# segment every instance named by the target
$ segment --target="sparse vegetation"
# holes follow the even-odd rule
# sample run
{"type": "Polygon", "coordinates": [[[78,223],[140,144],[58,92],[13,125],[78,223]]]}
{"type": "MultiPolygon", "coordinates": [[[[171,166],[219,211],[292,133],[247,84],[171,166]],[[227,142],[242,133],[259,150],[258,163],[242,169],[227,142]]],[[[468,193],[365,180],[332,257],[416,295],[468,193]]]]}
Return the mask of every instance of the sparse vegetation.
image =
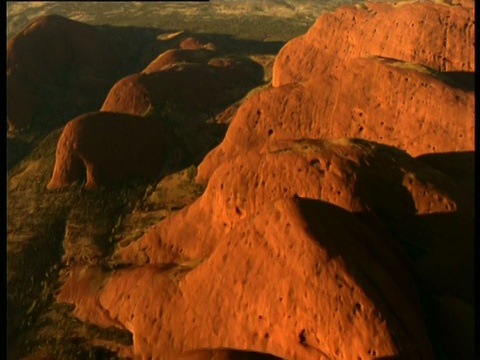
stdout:
{"type": "Polygon", "coordinates": [[[54,151],[60,131],[56,131],[49,136],[9,174],[8,208],[9,260],[8,266],[9,282],[9,317],[16,320],[9,323],[11,337],[29,345],[21,348],[21,355],[32,353],[53,355],[63,359],[94,358],[115,359],[115,353],[88,344],[93,338],[123,344],[131,343],[131,333],[118,330],[106,330],[80,322],[73,317],[69,308],[55,302],[54,295],[59,285],[59,269],[65,276],[68,272],[67,260],[113,268],[116,263],[109,260],[118,241],[124,244],[140,237],[147,228],[162,219],[174,208],[180,208],[200,195],[203,189],[193,184],[195,167],[191,167],[169,178],[179,178],[178,183],[170,182],[168,201],[145,195],[148,189],[161,189],[157,184],[159,179],[137,179],[121,184],[114,184],[96,191],[85,190],[82,184],[78,183],[64,189],[53,191],[46,190],[54,162],[54,151]],[[69,236],[76,236],[73,248],[67,248],[69,236]],[[101,257],[92,256],[92,248],[97,249],[101,257]],[[148,206],[156,205],[155,211],[149,211],[148,206]],[[69,228],[74,234],[65,234],[69,228]]]}
{"type": "MultiPolygon", "coordinates": [[[[125,265],[117,256],[117,250],[140,238],[149,228],[170,214],[194,202],[205,191],[205,186],[195,183],[197,165],[209,151],[221,141],[228,125],[215,123],[214,117],[225,109],[212,109],[211,113],[193,113],[170,101],[161,109],[148,108],[144,116],[157,116],[174,130],[179,139],[186,139],[184,157],[178,160],[172,155],[163,169],[153,178],[138,178],[106,186],[94,191],[85,190],[82,180],[55,192],[46,189],[55,163],[56,146],[63,128],[46,129],[38,125],[18,133],[9,133],[10,139],[17,142],[19,151],[7,173],[7,245],[8,261],[7,265],[8,359],[16,360],[28,355],[52,356],[58,359],[107,359],[130,358],[132,350],[132,334],[126,329],[110,328],[106,329],[78,320],[73,314],[72,306],[56,302],[55,296],[64,276],[68,276],[70,264],[99,266],[106,271],[115,271],[125,265]]],[[[345,1],[330,1],[317,5],[304,17],[288,15],[300,8],[284,2],[282,17],[272,15],[256,2],[251,7],[256,15],[242,17],[229,13],[216,17],[202,5],[194,12],[192,7],[179,7],[190,11],[167,11],[158,4],[141,3],[129,8],[121,3],[114,9],[107,3],[88,3],[76,2],[68,5],[58,2],[31,4],[30,8],[22,2],[9,2],[8,36],[17,32],[40,11],[53,12],[102,26],[104,30],[116,34],[121,45],[130,44],[134,50],[128,52],[128,68],[137,71],[154,58],[152,54],[162,47],[159,42],[172,41],[175,36],[157,39],[158,34],[169,30],[201,33],[220,40],[228,53],[248,56],[264,68],[263,84],[250,90],[237,104],[253,95],[270,87],[275,54],[286,41],[307,31],[321,11],[333,9],[345,1]],[[103,17],[114,11],[114,21],[103,17]],[[120,31],[112,25],[129,27],[120,31]],[[142,6],[141,13],[134,6],[142,6]]],[[[174,264],[167,274],[176,281],[206,260],[200,258],[181,264],[174,264]]],[[[406,63],[392,63],[392,66],[404,67],[432,75],[433,69],[406,63]]],[[[299,141],[290,151],[311,151],[317,145],[299,141]]],[[[413,256],[422,256],[428,250],[411,245],[413,256]]],[[[58,117],[68,114],[70,109],[60,109],[58,117]]],[[[450,81],[447,75],[435,73],[441,80],[450,81]]]]}

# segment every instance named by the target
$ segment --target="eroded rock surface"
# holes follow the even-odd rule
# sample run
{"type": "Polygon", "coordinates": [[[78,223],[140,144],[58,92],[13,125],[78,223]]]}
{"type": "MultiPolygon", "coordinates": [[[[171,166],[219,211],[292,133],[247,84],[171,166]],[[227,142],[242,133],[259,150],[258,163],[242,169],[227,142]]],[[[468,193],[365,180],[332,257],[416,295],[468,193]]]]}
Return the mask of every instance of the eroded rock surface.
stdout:
{"type": "Polygon", "coordinates": [[[297,199],[287,199],[270,204],[253,217],[247,217],[230,232],[212,240],[213,248],[202,246],[202,252],[195,251],[195,241],[185,246],[180,245],[173,232],[160,240],[158,245],[171,243],[171,260],[164,256],[165,264],[152,260],[149,265],[103,274],[94,269],[78,269],[72,272],[62,289],[59,300],[75,303],[78,318],[105,326],[122,325],[134,334],[135,354],[163,359],[164,348],[179,351],[222,347],[253,350],[287,358],[352,358],[357,355],[367,358],[401,353],[412,359],[432,357],[421,318],[412,304],[412,297],[399,287],[388,272],[384,272],[365,244],[379,238],[353,215],[328,203],[297,199]],[[180,265],[167,270],[172,260],[180,265]],[[269,279],[280,278],[280,282],[269,279]]]}
{"type": "Polygon", "coordinates": [[[244,152],[255,148],[259,152],[272,141],[282,139],[355,137],[395,146],[414,156],[435,152],[473,151],[474,147],[474,93],[456,87],[447,81],[437,78],[426,68],[384,58],[372,57],[354,59],[339,66],[334,73],[321,75],[309,81],[271,88],[249,97],[239,108],[222,143],[207,156],[199,167],[198,181],[206,182],[214,171],[221,163],[230,161],[244,152]]]}
{"type": "MultiPolygon", "coordinates": [[[[157,230],[160,238],[168,237],[172,230],[181,243],[174,246],[175,251],[185,246],[200,254],[213,246],[210,241],[233,229],[245,217],[252,216],[267,203],[282,198],[296,195],[326,201],[362,216],[363,220],[379,231],[384,238],[384,243],[378,247],[378,256],[386,259],[386,247],[407,249],[410,256],[413,250],[411,268],[424,285],[439,292],[452,294],[472,302],[473,296],[473,232],[472,203],[464,197],[463,188],[440,172],[411,157],[407,153],[391,147],[358,139],[310,140],[296,140],[276,141],[262,155],[253,150],[221,165],[211,178],[204,194],[195,206],[167,218],[157,230]],[[202,218],[204,210],[208,215],[212,225],[205,227],[195,219],[202,218]],[[203,243],[191,242],[192,236],[204,239],[203,243]],[[181,223],[188,223],[184,228],[177,226],[181,223]]],[[[161,252],[157,246],[158,236],[147,237],[123,253],[127,260],[139,263],[154,261],[164,258],[173,261],[168,246],[161,252]]],[[[389,267],[396,261],[389,259],[383,266],[389,267]]],[[[397,278],[406,278],[400,270],[397,278]]],[[[394,267],[401,269],[404,264],[400,263],[394,267]]]]}
{"type": "MultiPolygon", "coordinates": [[[[305,36],[292,40],[281,52],[275,64],[273,86],[249,97],[236,111],[224,141],[206,157],[198,169],[197,181],[208,185],[203,195],[190,205],[160,221],[139,238],[118,242],[108,270],[76,261],[65,274],[57,301],[74,304],[77,318],[104,327],[119,327],[133,333],[133,353],[138,357],[160,359],[234,357],[230,349],[286,359],[370,359],[381,358],[434,359],[422,305],[426,293],[446,296],[430,314],[438,324],[457,324],[467,336],[471,333],[470,317],[473,300],[473,204],[465,190],[472,174],[431,158],[431,153],[468,153],[474,151],[474,93],[447,72],[473,71],[473,8],[430,3],[368,4],[364,7],[344,7],[331,14],[324,14],[305,36]]],[[[237,69],[233,58],[214,57],[194,44],[159,56],[144,72],[122,79],[111,91],[102,108],[137,115],[123,115],[137,121],[171,101],[201,110],[204,105],[214,107],[218,98],[212,99],[202,89],[221,90],[224,83],[210,78],[219,69],[237,69]],[[200,87],[185,87],[192,75],[203,80],[200,87]],[[182,59],[193,61],[185,64],[176,63],[182,59]]],[[[450,354],[462,341],[457,337],[444,347],[450,354]]],[[[148,201],[169,203],[169,196],[150,196],[148,201]]],[[[169,189],[175,180],[167,178],[155,190],[169,189]]],[[[62,136],[66,150],[74,142],[62,136]]],[[[230,82],[237,73],[223,73],[230,82]]],[[[448,339],[447,332],[439,332],[442,339],[448,339]]],[[[460,354],[468,357],[470,347],[460,354]]]]}
{"type": "MultiPolygon", "coordinates": [[[[456,187],[449,178],[394,148],[359,140],[340,139],[336,141],[317,140],[283,141],[273,144],[264,155],[249,153],[217,169],[202,197],[190,206],[168,217],[125,248],[118,250],[124,269],[106,273],[94,268],[75,268],[66,280],[58,300],[76,304],[75,314],[81,319],[102,325],[126,327],[134,336],[134,353],[164,359],[179,358],[181,353],[204,357],[196,349],[234,348],[260,352],[284,358],[353,358],[358,355],[369,358],[399,354],[408,358],[432,358],[416,290],[406,266],[405,256],[392,241],[382,224],[359,214],[378,211],[387,218],[403,219],[409,215],[423,215],[457,211],[456,187]],[[296,198],[294,194],[323,201],[296,198]],[[281,277],[281,282],[263,280],[281,277]],[[324,201],[343,206],[343,210],[324,201]]],[[[425,228],[423,235],[427,237],[432,228],[425,228]]]]}
{"type": "Polygon", "coordinates": [[[325,73],[329,73],[341,62],[350,60],[358,57],[379,56],[425,65],[442,72],[460,71],[465,72],[475,72],[475,36],[474,7],[454,6],[440,3],[428,2],[399,3],[395,4],[368,2],[364,5],[340,7],[334,12],[321,15],[307,33],[290,41],[282,49],[275,60],[273,80],[274,86],[308,80],[325,73]]]}

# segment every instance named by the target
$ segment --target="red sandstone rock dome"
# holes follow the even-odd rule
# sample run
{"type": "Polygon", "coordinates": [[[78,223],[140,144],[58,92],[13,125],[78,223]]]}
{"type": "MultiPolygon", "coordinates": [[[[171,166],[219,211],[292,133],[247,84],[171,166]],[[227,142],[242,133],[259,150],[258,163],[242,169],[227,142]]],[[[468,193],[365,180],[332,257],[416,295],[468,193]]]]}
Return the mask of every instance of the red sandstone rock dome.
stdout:
{"type": "Polygon", "coordinates": [[[207,50],[171,50],[161,55],[148,66],[142,73],[130,75],[118,81],[112,88],[108,94],[100,111],[122,112],[142,116],[156,111],[160,112],[166,107],[175,106],[185,109],[208,112],[216,108],[220,108],[240,98],[254,85],[260,83],[263,71],[259,65],[250,60],[220,59],[211,63],[211,52],[207,50]]]}
{"type": "Polygon", "coordinates": [[[55,102],[63,103],[67,102],[71,106],[80,103],[87,97],[107,89],[111,81],[117,75],[120,62],[110,39],[98,29],[92,26],[55,15],[49,15],[36,18],[21,32],[7,41],[7,97],[8,105],[7,112],[8,122],[11,129],[22,129],[28,127],[36,116],[43,111],[46,106],[52,106],[55,102]]]}
{"type": "Polygon", "coordinates": [[[67,123],[59,140],[56,152],[56,162],[48,188],[53,189],[63,187],[86,178],[86,188],[93,188],[102,186],[110,182],[123,180],[133,177],[152,176],[160,172],[168,154],[169,148],[174,141],[172,133],[157,119],[146,118],[128,114],[105,112],[93,112],[80,115],[67,123]]]}
{"type": "Polygon", "coordinates": [[[217,148],[210,152],[199,167],[198,180],[205,182],[219,165],[245,151],[255,148],[261,151],[269,142],[283,139],[357,137],[394,146],[404,150],[414,156],[435,152],[473,151],[474,147],[474,93],[460,88],[447,78],[438,78],[425,67],[377,57],[354,59],[339,65],[330,72],[300,83],[293,83],[268,89],[250,97],[241,105],[230,125],[224,140],[217,148]]]}
{"type": "MultiPolygon", "coordinates": [[[[198,181],[208,183],[204,194],[191,205],[167,217],[124,248],[119,246],[114,254],[121,267],[110,272],[77,263],[65,279],[57,300],[74,304],[76,317],[101,326],[125,328],[133,334],[135,355],[147,358],[170,359],[215,353],[219,349],[239,349],[291,359],[367,359],[383,358],[434,359],[417,287],[419,283],[436,293],[446,294],[437,307],[448,309],[448,317],[438,318],[438,324],[452,324],[455,314],[470,314],[470,308],[463,303],[473,301],[472,283],[473,206],[457,181],[412,156],[448,152],[473,152],[474,92],[457,82],[448,71],[472,71],[473,29],[473,9],[429,3],[392,5],[367,3],[366,8],[344,7],[331,14],[323,14],[306,35],[285,45],[275,64],[274,86],[248,98],[239,108],[223,142],[204,159],[198,170],[198,181]],[[438,43],[422,35],[446,34],[453,44],[440,37],[438,43]],[[423,250],[413,256],[407,249],[423,250]],[[456,26],[468,36],[462,38],[456,26]]],[[[135,126],[137,137],[126,138],[133,125],[148,120],[139,116],[120,115],[100,112],[86,115],[68,125],[59,143],[57,178],[68,180],[68,169],[75,155],[87,164],[113,165],[109,174],[133,169],[121,162],[130,155],[123,150],[107,154],[98,150],[99,136],[118,128],[121,135],[112,136],[112,149],[128,140],[137,143],[145,133],[135,126]]],[[[182,79],[183,74],[206,71],[207,66],[223,68],[228,61],[214,59],[205,64],[192,64],[124,78],[111,91],[103,107],[143,115],[146,109],[172,93],[186,103],[194,96],[185,89],[186,80],[168,88],[151,79],[182,79]]],[[[198,94],[201,104],[212,104],[198,94]]],[[[144,148],[134,155],[144,159],[144,148]]],[[[152,149],[161,156],[163,149],[152,149]]]]}
{"type": "Polygon", "coordinates": [[[475,32],[474,7],[452,6],[430,2],[401,2],[397,4],[368,2],[365,6],[342,6],[332,13],[321,15],[307,33],[288,42],[281,50],[276,58],[272,82],[274,86],[311,79],[319,75],[330,72],[341,62],[360,57],[379,56],[424,65],[443,72],[462,71],[471,72],[475,70],[475,32]]]}

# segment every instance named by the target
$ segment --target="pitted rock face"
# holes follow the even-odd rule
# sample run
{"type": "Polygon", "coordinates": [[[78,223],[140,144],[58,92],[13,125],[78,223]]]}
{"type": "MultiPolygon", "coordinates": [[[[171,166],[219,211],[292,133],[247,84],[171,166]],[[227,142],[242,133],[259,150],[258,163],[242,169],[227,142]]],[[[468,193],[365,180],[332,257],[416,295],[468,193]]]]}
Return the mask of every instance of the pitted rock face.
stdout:
{"type": "Polygon", "coordinates": [[[234,158],[246,150],[256,149],[260,151],[272,141],[286,139],[356,137],[397,147],[408,152],[412,156],[435,152],[474,151],[474,93],[460,88],[450,78],[438,77],[426,67],[377,57],[355,59],[340,65],[330,74],[324,74],[308,81],[271,88],[249,97],[239,108],[222,143],[208,154],[200,165],[197,180],[205,183],[219,165],[234,158]]]}
{"type": "MultiPolygon", "coordinates": [[[[282,358],[322,359],[385,356],[401,354],[413,359],[433,359],[414,299],[416,295],[400,287],[389,272],[385,271],[369,250],[383,242],[351,213],[327,203],[298,199],[287,199],[265,205],[255,216],[245,218],[230,232],[214,239],[212,247],[199,254],[190,247],[183,247],[173,227],[161,237],[157,237],[157,246],[172,244],[174,262],[182,265],[171,270],[162,270],[162,265],[170,262],[166,256],[148,264],[105,274],[94,269],[74,270],[60,292],[59,300],[76,304],[75,314],[81,319],[108,326],[118,322],[134,334],[134,352],[143,357],[165,358],[165,348],[187,353],[192,350],[224,347],[269,353],[282,358]],[[174,254],[178,249],[181,255],[176,259],[174,254]],[[111,314],[111,319],[103,319],[105,314],[111,314]],[[102,285],[92,287],[92,281],[102,285]]],[[[184,216],[208,227],[212,224],[208,212],[197,213],[185,211],[184,216]]],[[[182,227],[188,222],[176,223],[182,227]]]]}
{"type": "Polygon", "coordinates": [[[110,182],[125,180],[132,177],[153,176],[159,173],[167,157],[169,148],[174,141],[171,132],[157,119],[145,118],[127,114],[104,112],[94,112],[81,115],[67,123],[59,140],[56,152],[56,161],[51,180],[48,185],[49,190],[66,186],[76,181],[80,181],[86,178],[86,188],[94,188],[104,185],[110,182]]]}
{"type": "MultiPolygon", "coordinates": [[[[237,349],[291,359],[372,359],[377,358],[434,359],[416,286],[423,283],[427,290],[474,301],[469,286],[473,248],[473,211],[453,180],[411,156],[435,152],[473,151],[474,93],[432,69],[455,70],[460,58],[469,71],[469,49],[458,50],[442,37],[423,53],[411,52],[413,45],[423,44],[417,28],[432,12],[433,22],[425,26],[428,35],[446,23],[460,25],[468,35],[472,29],[464,15],[471,10],[442,4],[419,4],[367,4],[367,9],[347,7],[321,17],[306,35],[287,44],[276,63],[278,85],[250,97],[239,108],[223,142],[207,156],[199,167],[197,181],[209,182],[203,195],[189,206],[165,218],[129,245],[117,247],[113,258],[121,267],[109,273],[100,268],[76,265],[65,278],[57,300],[74,304],[76,317],[98,325],[123,327],[133,334],[135,357],[165,359],[211,354],[210,349],[237,349]],[[383,21],[390,24],[382,34],[399,40],[408,25],[413,35],[403,46],[377,35],[361,37],[360,22],[368,32],[383,21]],[[317,36],[326,22],[329,34],[339,44],[317,36]],[[330,51],[345,57],[340,61],[323,56],[330,51]],[[287,58],[298,44],[297,59],[287,58]],[[339,33],[344,33],[346,41],[337,39],[339,33]],[[379,48],[383,53],[368,53],[379,48]],[[419,12],[407,18],[418,7],[419,12]]],[[[185,89],[188,77],[167,89],[162,81],[172,84],[185,74],[234,67],[236,62],[214,59],[205,64],[175,64],[147,74],[134,75],[112,91],[103,106],[126,106],[122,111],[143,114],[175,92],[177,101],[188,102],[198,89],[185,89]],[[129,87],[135,88],[139,105],[127,103],[129,87]]],[[[71,126],[79,134],[88,133],[80,120],[71,126]]],[[[61,141],[76,151],[80,145],[63,136],[61,141]]],[[[77,136],[93,142],[95,137],[77,136]]],[[[457,37],[454,25],[450,39],[457,37]]],[[[195,99],[209,102],[200,95],[195,99]]]]}
{"type": "MultiPolygon", "coordinates": [[[[361,216],[385,237],[379,255],[386,260],[383,266],[387,268],[396,261],[385,258],[384,247],[398,248],[406,235],[411,246],[427,249],[427,254],[422,255],[415,264],[417,275],[440,291],[447,292],[469,299],[470,280],[473,270],[466,267],[459,266],[472,248],[472,224],[465,215],[471,212],[471,207],[462,199],[461,190],[450,178],[395,148],[358,139],[339,139],[335,141],[305,139],[296,141],[283,141],[272,144],[266,153],[260,154],[254,150],[243,154],[219,167],[212,176],[202,197],[186,211],[173,214],[147,235],[122,253],[125,261],[141,264],[160,261],[175,262],[175,255],[184,260],[181,250],[199,257],[214,248],[215,241],[236,227],[239,222],[256,214],[267,203],[296,195],[329,202],[361,216]],[[454,284],[452,276],[445,276],[448,268],[466,280],[454,284]],[[449,228],[442,231],[442,236],[438,236],[437,229],[447,223],[449,228]],[[162,243],[164,238],[176,238],[176,244],[162,243]],[[203,238],[202,242],[190,242],[191,237],[203,238]],[[462,243],[461,247],[453,246],[458,240],[462,243]],[[442,262],[452,266],[441,267],[442,262]],[[428,270],[428,264],[437,270],[428,270]],[[211,223],[208,227],[203,226],[204,222],[211,223]],[[197,221],[206,216],[205,221],[197,221]],[[184,223],[184,227],[174,225],[184,223]]],[[[399,269],[398,278],[405,278],[405,274],[399,269]]],[[[397,263],[393,268],[402,269],[402,263],[397,263]]]]}
{"type": "Polygon", "coordinates": [[[277,141],[271,143],[264,153],[246,152],[232,161],[222,164],[215,172],[208,184],[204,197],[205,205],[213,202],[212,212],[227,211],[220,217],[222,222],[232,222],[248,215],[253,215],[262,204],[286,197],[297,195],[301,197],[324,200],[352,212],[373,211],[386,212],[392,217],[403,217],[407,215],[456,212],[459,192],[455,184],[450,178],[414,159],[404,152],[392,147],[359,139],[342,138],[334,140],[310,139],[277,141]]]}
{"type": "Polygon", "coordinates": [[[110,83],[117,75],[120,63],[110,40],[105,34],[92,26],[55,15],[40,16],[34,20],[19,34],[8,40],[7,49],[7,70],[8,82],[13,81],[7,88],[7,98],[22,99],[21,103],[9,102],[8,118],[9,126],[13,129],[22,129],[29,126],[35,115],[41,111],[43,103],[50,104],[58,99],[62,98],[62,102],[67,102],[72,106],[93,94],[107,90],[110,83]],[[26,108],[30,109],[28,113],[18,108],[26,108]]]}
{"type": "Polygon", "coordinates": [[[451,72],[456,71],[475,72],[475,35],[474,8],[427,2],[401,3],[395,4],[369,2],[365,5],[339,7],[335,12],[321,15],[307,33],[288,42],[279,53],[274,64],[273,86],[308,80],[332,71],[339,63],[359,57],[365,57],[370,55],[379,56],[425,65],[442,72],[451,72]]]}
{"type": "MultiPolygon", "coordinates": [[[[204,194],[192,205],[168,217],[152,228],[142,237],[119,252],[124,264],[134,267],[107,275],[94,268],[85,274],[80,271],[67,280],[59,299],[76,304],[76,316],[108,327],[114,323],[125,327],[134,334],[136,354],[168,359],[161,349],[171,348],[178,352],[209,348],[228,347],[264,352],[284,358],[347,358],[358,354],[384,356],[400,354],[409,358],[432,358],[415,287],[403,253],[384,230],[393,224],[362,222],[352,213],[382,212],[383,218],[400,220],[399,231],[413,231],[413,224],[402,221],[409,217],[456,212],[455,187],[450,179],[397,149],[361,140],[340,139],[336,141],[315,140],[281,141],[271,145],[267,153],[248,152],[234,162],[226,163],[215,172],[204,194]],[[107,286],[92,288],[89,282],[104,279],[107,286]],[[96,313],[106,309],[113,316],[102,320],[96,313]],[[282,282],[262,281],[267,272],[270,278],[281,278],[282,282]],[[303,290],[306,297],[296,297],[293,288],[303,290]],[[318,317],[311,317],[310,308],[321,309],[318,317]],[[317,200],[294,199],[296,194],[317,200]],[[204,297],[215,310],[204,305],[204,297]],[[325,201],[343,206],[348,212],[325,201]],[[345,330],[350,336],[345,344],[345,330]],[[91,290],[83,293],[82,285],[91,290]],[[140,286],[144,282],[155,286],[140,286]],[[161,345],[151,339],[161,339],[161,345]]],[[[428,263],[439,271],[438,255],[449,248],[451,268],[458,268],[461,262],[451,244],[435,236],[434,224],[421,228],[423,237],[437,240],[435,252],[414,264],[415,273],[442,292],[449,291],[427,267],[428,263]]],[[[458,224],[449,222],[448,226],[456,228],[458,224]]]]}

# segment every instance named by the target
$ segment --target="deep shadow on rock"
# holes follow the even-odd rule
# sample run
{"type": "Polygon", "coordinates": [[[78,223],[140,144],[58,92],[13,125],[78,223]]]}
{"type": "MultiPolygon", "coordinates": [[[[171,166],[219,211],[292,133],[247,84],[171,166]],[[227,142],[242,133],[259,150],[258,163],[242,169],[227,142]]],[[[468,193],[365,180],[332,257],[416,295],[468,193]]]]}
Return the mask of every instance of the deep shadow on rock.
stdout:
{"type": "Polygon", "coordinates": [[[50,129],[59,124],[53,119],[48,119],[44,124],[34,124],[36,117],[57,111],[62,114],[69,107],[76,109],[93,105],[121,72],[119,56],[111,39],[95,27],[56,15],[47,15],[35,19],[20,33],[8,41],[7,50],[7,73],[11,82],[8,95],[9,101],[8,119],[9,127],[13,130],[25,129],[30,126],[46,126],[50,129]],[[29,113],[22,112],[18,107],[29,109],[29,113]]]}
{"type": "MultiPolygon", "coordinates": [[[[203,63],[197,61],[184,63],[177,58],[172,59],[165,65],[158,65],[158,71],[151,70],[156,64],[150,65],[146,68],[148,72],[130,75],[118,81],[109,92],[100,111],[120,112],[143,116],[162,113],[166,115],[174,109],[191,112],[212,113],[217,109],[225,108],[232,103],[241,99],[252,88],[261,84],[263,77],[263,70],[261,66],[248,59],[239,60],[233,59],[218,59],[217,63],[208,62],[208,56],[203,63]]],[[[191,53],[192,50],[180,50],[184,53],[191,53]]],[[[198,52],[202,50],[193,50],[198,52]]]]}
{"type": "MultiPolygon", "coordinates": [[[[431,353],[414,292],[400,286],[391,272],[380,265],[382,261],[372,254],[369,245],[381,246],[384,240],[352,214],[343,209],[321,201],[295,198],[267,204],[254,215],[244,219],[229,233],[218,233],[217,238],[210,238],[211,247],[178,238],[173,228],[155,241],[157,249],[167,255],[146,265],[122,269],[109,274],[93,269],[73,269],[57,299],[76,304],[75,315],[85,321],[93,321],[100,325],[123,325],[133,333],[135,353],[167,359],[162,351],[167,348],[183,351],[205,348],[227,347],[271,353],[283,358],[325,358],[386,355],[403,354],[411,359],[432,359],[431,353]],[[165,272],[157,267],[170,258],[182,266],[165,272]],[[100,288],[90,285],[100,282],[106,284],[100,288]],[[161,324],[155,320],[159,314],[163,314],[161,324]],[[116,314],[114,320],[102,309],[107,309],[109,314],[116,314]],[[149,291],[139,284],[148,284],[149,291]],[[271,281],[278,276],[282,281],[271,281]],[[310,312],[316,308],[316,316],[310,312]]],[[[208,212],[199,213],[192,208],[182,212],[207,228],[213,224],[208,212]]]]}
{"type": "MultiPolygon", "coordinates": [[[[220,54],[235,53],[244,55],[253,54],[276,54],[284,42],[269,42],[241,39],[222,34],[197,34],[186,31],[169,40],[159,40],[158,35],[166,31],[160,29],[131,26],[121,27],[105,25],[99,26],[92,26],[54,15],[49,15],[34,19],[24,30],[8,41],[7,52],[7,83],[8,121],[11,131],[27,131],[34,139],[28,143],[28,149],[32,149],[48,131],[64,125],[70,119],[83,113],[99,110],[110,88],[121,78],[141,71],[160,54],[170,49],[180,48],[182,42],[190,38],[206,44],[210,42],[217,45],[220,54]],[[61,27],[63,31],[57,31],[57,27],[61,27]]],[[[9,166],[13,166],[25,155],[12,147],[8,154],[9,166]]]]}
{"type": "Polygon", "coordinates": [[[430,166],[448,175],[454,179],[461,180],[466,179],[473,180],[475,173],[475,151],[460,151],[458,152],[453,152],[437,153],[425,154],[417,157],[417,159],[430,166]]]}
{"type": "Polygon", "coordinates": [[[252,351],[229,349],[201,349],[191,351],[181,354],[171,354],[171,360],[209,360],[213,359],[220,360],[283,360],[276,356],[264,353],[256,352],[252,351]]]}
{"type": "Polygon", "coordinates": [[[444,75],[452,80],[454,85],[466,91],[475,91],[475,72],[459,71],[449,71],[445,72],[441,72],[440,75],[444,75]]]}
{"type": "Polygon", "coordinates": [[[463,301],[461,299],[447,295],[428,296],[425,301],[426,316],[426,320],[433,335],[433,343],[452,359],[466,360],[475,359],[475,341],[474,337],[475,331],[475,325],[474,304],[463,301]]]}
{"type": "Polygon", "coordinates": [[[159,174],[168,158],[172,156],[171,150],[175,141],[173,134],[158,118],[146,118],[127,114],[107,112],[94,112],[81,115],[69,122],[65,127],[57,145],[56,161],[51,180],[48,185],[48,190],[67,186],[76,181],[86,180],[85,187],[90,188],[96,188],[114,181],[119,181],[134,177],[151,176],[159,174]]]}
{"type": "MultiPolygon", "coordinates": [[[[7,73],[12,79],[12,102],[9,106],[9,123],[12,129],[22,129],[30,126],[36,117],[44,113],[53,114],[54,109],[58,112],[58,104],[67,101],[68,105],[62,111],[72,108],[66,114],[62,114],[63,121],[79,112],[96,110],[95,105],[117,79],[129,73],[138,72],[161,53],[169,49],[178,47],[185,37],[194,35],[186,32],[178,38],[168,41],[158,41],[156,37],[161,29],[134,27],[92,26],[55,15],[47,15],[34,19],[24,30],[8,41],[7,52],[7,73]],[[29,114],[20,113],[23,109],[15,104],[23,94],[27,95],[23,101],[28,101],[29,114]],[[46,108],[35,106],[38,102],[46,104],[46,108]],[[30,94],[35,94],[37,100],[30,94]]],[[[266,43],[259,41],[235,39],[228,35],[214,34],[203,34],[199,38],[207,38],[220,45],[225,45],[226,52],[234,48],[243,53],[275,54],[284,43],[266,43]]],[[[51,127],[62,123],[60,119],[49,119],[51,127]]]]}

